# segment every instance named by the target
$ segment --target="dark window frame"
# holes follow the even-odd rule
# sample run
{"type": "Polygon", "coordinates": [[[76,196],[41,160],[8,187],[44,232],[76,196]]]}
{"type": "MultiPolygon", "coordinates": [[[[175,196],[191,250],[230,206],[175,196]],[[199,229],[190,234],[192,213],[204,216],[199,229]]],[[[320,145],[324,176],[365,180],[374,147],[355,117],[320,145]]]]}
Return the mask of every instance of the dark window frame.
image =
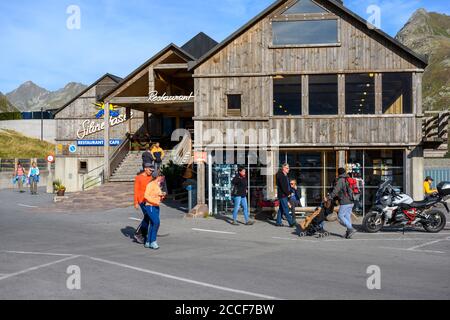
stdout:
{"type": "MultiPolygon", "coordinates": [[[[308,115],[311,116],[335,116],[339,115],[339,74],[311,74],[313,75],[308,75],[309,79],[308,80],[308,100],[309,102],[308,107],[308,115]],[[336,113],[318,113],[314,112],[314,102],[318,100],[320,99],[312,99],[315,97],[311,94],[312,90],[311,89],[312,85],[315,85],[312,80],[315,77],[319,78],[320,77],[332,77],[330,76],[336,77],[336,83],[335,81],[336,89],[336,94],[335,98],[336,98],[335,104],[336,113]]],[[[325,97],[323,93],[322,92],[319,96],[321,98],[325,97]]],[[[323,85],[327,85],[329,84],[325,84],[323,85]]]]}
{"type": "Polygon", "coordinates": [[[81,174],[87,174],[89,172],[88,168],[89,170],[89,165],[88,160],[86,160],[82,159],[78,161],[78,173],[81,174]],[[82,164],[84,163],[85,164],[85,168],[83,168],[82,164]]]}
{"type": "Polygon", "coordinates": [[[242,116],[242,93],[231,92],[226,94],[227,112],[227,116],[242,116]],[[233,103],[237,103],[237,105],[233,106],[230,107],[230,104],[235,104],[233,103]],[[237,99],[238,97],[238,100],[234,100],[232,99],[237,99]]]}

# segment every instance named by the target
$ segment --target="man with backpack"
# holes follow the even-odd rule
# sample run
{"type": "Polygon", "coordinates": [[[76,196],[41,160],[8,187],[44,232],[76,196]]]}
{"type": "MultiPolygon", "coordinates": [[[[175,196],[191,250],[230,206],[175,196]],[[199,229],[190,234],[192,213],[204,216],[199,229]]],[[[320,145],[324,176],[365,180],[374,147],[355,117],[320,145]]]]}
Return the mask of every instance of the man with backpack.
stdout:
{"type": "Polygon", "coordinates": [[[353,191],[350,186],[348,179],[349,178],[344,168],[339,168],[338,173],[339,175],[337,179],[336,184],[334,188],[329,197],[330,200],[338,199],[340,206],[338,217],[341,224],[347,228],[347,231],[345,237],[347,239],[351,239],[356,232],[356,231],[353,227],[351,219],[354,205],[354,196],[353,191]]]}

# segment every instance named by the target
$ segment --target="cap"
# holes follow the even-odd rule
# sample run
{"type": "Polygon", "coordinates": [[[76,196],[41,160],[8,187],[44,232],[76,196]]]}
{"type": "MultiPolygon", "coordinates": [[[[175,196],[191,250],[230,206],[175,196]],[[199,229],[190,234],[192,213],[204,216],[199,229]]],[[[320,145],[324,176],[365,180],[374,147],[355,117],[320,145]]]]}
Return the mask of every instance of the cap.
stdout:
{"type": "Polygon", "coordinates": [[[434,181],[431,176],[429,176],[425,179],[429,181],[434,181]]]}
{"type": "Polygon", "coordinates": [[[148,168],[154,171],[155,169],[154,165],[150,163],[145,163],[144,166],[144,168],[148,168]]]}

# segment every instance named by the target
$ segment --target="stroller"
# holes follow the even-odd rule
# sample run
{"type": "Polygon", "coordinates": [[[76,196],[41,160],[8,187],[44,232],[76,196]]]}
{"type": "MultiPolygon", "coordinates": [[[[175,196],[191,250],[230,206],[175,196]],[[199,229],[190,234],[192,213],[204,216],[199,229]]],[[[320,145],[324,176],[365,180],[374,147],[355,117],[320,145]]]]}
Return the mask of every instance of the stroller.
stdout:
{"type": "Polygon", "coordinates": [[[319,238],[324,238],[330,236],[330,233],[324,229],[324,223],[327,219],[334,211],[334,206],[333,201],[324,201],[316,210],[313,214],[309,216],[301,223],[297,225],[297,229],[296,231],[299,237],[308,237],[316,236],[319,238]]]}

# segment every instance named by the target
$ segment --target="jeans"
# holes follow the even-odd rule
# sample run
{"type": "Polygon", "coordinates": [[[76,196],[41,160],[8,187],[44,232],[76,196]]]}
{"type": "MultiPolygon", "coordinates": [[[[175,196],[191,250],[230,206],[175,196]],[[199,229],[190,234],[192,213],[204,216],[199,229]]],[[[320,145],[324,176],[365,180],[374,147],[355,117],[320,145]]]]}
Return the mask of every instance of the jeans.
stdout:
{"type": "Polygon", "coordinates": [[[285,217],[291,227],[294,223],[294,222],[290,213],[289,212],[288,198],[287,197],[279,199],[280,205],[277,217],[277,225],[282,225],[282,220],[283,214],[285,217]]]}
{"type": "Polygon", "coordinates": [[[146,206],[145,209],[146,215],[149,217],[150,221],[148,228],[147,240],[146,242],[150,244],[157,241],[157,235],[160,225],[160,207],[150,206],[146,206]]]}
{"type": "Polygon", "coordinates": [[[246,223],[249,222],[249,213],[248,209],[247,198],[245,197],[236,196],[234,197],[233,198],[234,203],[233,220],[237,222],[238,212],[241,205],[242,204],[245,221],[246,223]]]}
{"type": "Polygon", "coordinates": [[[149,224],[150,220],[149,217],[146,213],[146,209],[145,202],[140,204],[141,209],[143,213],[144,217],[138,228],[137,233],[139,233],[142,235],[144,235],[143,230],[147,231],[148,229],[149,224]]]}
{"type": "Polygon", "coordinates": [[[31,194],[35,194],[37,193],[38,177],[36,176],[30,176],[29,180],[30,184],[30,188],[31,194]]]}
{"type": "Polygon", "coordinates": [[[347,228],[348,232],[349,231],[353,230],[352,222],[351,217],[352,219],[352,213],[354,205],[352,204],[348,204],[350,205],[341,205],[339,211],[338,218],[340,223],[347,228]]]}

